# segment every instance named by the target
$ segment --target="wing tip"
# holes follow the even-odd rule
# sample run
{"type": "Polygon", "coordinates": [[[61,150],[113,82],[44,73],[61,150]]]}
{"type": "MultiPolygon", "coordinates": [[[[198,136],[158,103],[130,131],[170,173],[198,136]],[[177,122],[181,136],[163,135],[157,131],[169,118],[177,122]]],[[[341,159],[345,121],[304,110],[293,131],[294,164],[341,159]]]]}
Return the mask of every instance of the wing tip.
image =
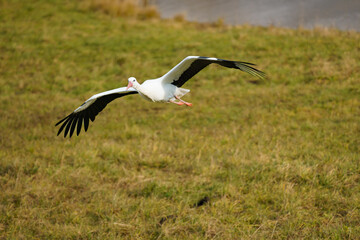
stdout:
{"type": "Polygon", "coordinates": [[[255,76],[261,79],[266,79],[267,77],[266,73],[262,71],[257,69],[254,67],[252,67],[257,65],[252,63],[246,62],[235,62],[235,66],[240,70],[249,73],[251,75],[255,76]]]}
{"type": "Polygon", "coordinates": [[[68,119],[73,113],[72,113],[68,115],[67,116],[56,123],[55,126],[57,126],[61,123],[68,119]]]}

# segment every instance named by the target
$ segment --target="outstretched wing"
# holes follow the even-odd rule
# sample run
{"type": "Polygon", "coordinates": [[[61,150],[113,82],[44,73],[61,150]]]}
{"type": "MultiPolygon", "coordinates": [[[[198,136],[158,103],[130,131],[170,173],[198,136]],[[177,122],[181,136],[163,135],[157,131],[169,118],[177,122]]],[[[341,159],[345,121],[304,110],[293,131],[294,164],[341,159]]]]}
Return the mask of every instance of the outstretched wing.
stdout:
{"type": "Polygon", "coordinates": [[[162,77],[163,81],[174,85],[180,87],[200,71],[211,63],[215,63],[225,67],[238,69],[260,78],[265,78],[265,73],[253,67],[256,64],[248,63],[249,62],[232,61],[215,58],[204,57],[198,56],[189,56],[184,59],[167,73],[162,77]]]}
{"type": "Polygon", "coordinates": [[[93,122],[100,111],[101,112],[106,106],[106,105],[115,99],[128,95],[139,93],[135,89],[131,88],[126,91],[126,87],[116,89],[97,94],[93,96],[87,100],[79,107],[66,117],[59,121],[55,126],[62,124],[57,134],[58,135],[65,129],[64,133],[64,137],[66,137],[70,130],[69,138],[70,136],[70,139],[77,127],[77,135],[79,135],[83,123],[84,127],[86,133],[89,125],[89,118],[93,122]]]}

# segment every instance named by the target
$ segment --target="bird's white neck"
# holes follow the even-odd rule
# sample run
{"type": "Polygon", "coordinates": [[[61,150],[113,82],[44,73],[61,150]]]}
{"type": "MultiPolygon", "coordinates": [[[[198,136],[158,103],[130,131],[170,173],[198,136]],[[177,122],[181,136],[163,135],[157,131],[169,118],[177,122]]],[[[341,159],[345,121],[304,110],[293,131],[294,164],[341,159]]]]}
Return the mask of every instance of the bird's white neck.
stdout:
{"type": "Polygon", "coordinates": [[[136,81],[132,84],[133,86],[132,87],[138,91],[141,92],[141,84],[140,84],[136,81]]]}

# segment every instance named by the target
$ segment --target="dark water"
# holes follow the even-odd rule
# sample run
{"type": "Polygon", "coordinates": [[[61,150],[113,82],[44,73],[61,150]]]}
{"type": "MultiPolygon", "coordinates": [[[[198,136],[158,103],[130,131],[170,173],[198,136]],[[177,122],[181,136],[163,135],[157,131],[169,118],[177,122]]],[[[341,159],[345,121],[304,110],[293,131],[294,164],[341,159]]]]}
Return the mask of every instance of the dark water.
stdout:
{"type": "Polygon", "coordinates": [[[187,20],[202,22],[213,22],[221,18],[228,24],[246,24],[266,26],[271,25],[294,28],[301,26],[310,29],[317,26],[328,27],[334,27],[343,30],[353,30],[360,31],[360,0],[287,0],[214,0],[154,0],[152,1],[158,8],[163,18],[171,18],[180,13],[185,14],[187,20]]]}

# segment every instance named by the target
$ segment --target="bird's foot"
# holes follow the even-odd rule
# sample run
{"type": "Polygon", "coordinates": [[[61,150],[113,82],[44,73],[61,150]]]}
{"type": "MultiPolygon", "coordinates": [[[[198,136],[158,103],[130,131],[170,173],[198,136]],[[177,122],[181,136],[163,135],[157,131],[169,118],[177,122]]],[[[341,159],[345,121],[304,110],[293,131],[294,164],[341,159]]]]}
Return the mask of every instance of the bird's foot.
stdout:
{"type": "Polygon", "coordinates": [[[170,102],[178,105],[183,105],[186,104],[182,102],[178,102],[171,100],[170,100],[170,102]]]}
{"type": "Polygon", "coordinates": [[[192,106],[193,104],[188,102],[184,102],[184,104],[188,106],[192,106]]]}
{"type": "Polygon", "coordinates": [[[185,104],[187,106],[192,106],[192,103],[187,102],[183,100],[178,97],[175,96],[176,99],[180,101],[176,104],[181,105],[185,104]],[[182,104],[177,104],[180,103],[182,104]]]}

